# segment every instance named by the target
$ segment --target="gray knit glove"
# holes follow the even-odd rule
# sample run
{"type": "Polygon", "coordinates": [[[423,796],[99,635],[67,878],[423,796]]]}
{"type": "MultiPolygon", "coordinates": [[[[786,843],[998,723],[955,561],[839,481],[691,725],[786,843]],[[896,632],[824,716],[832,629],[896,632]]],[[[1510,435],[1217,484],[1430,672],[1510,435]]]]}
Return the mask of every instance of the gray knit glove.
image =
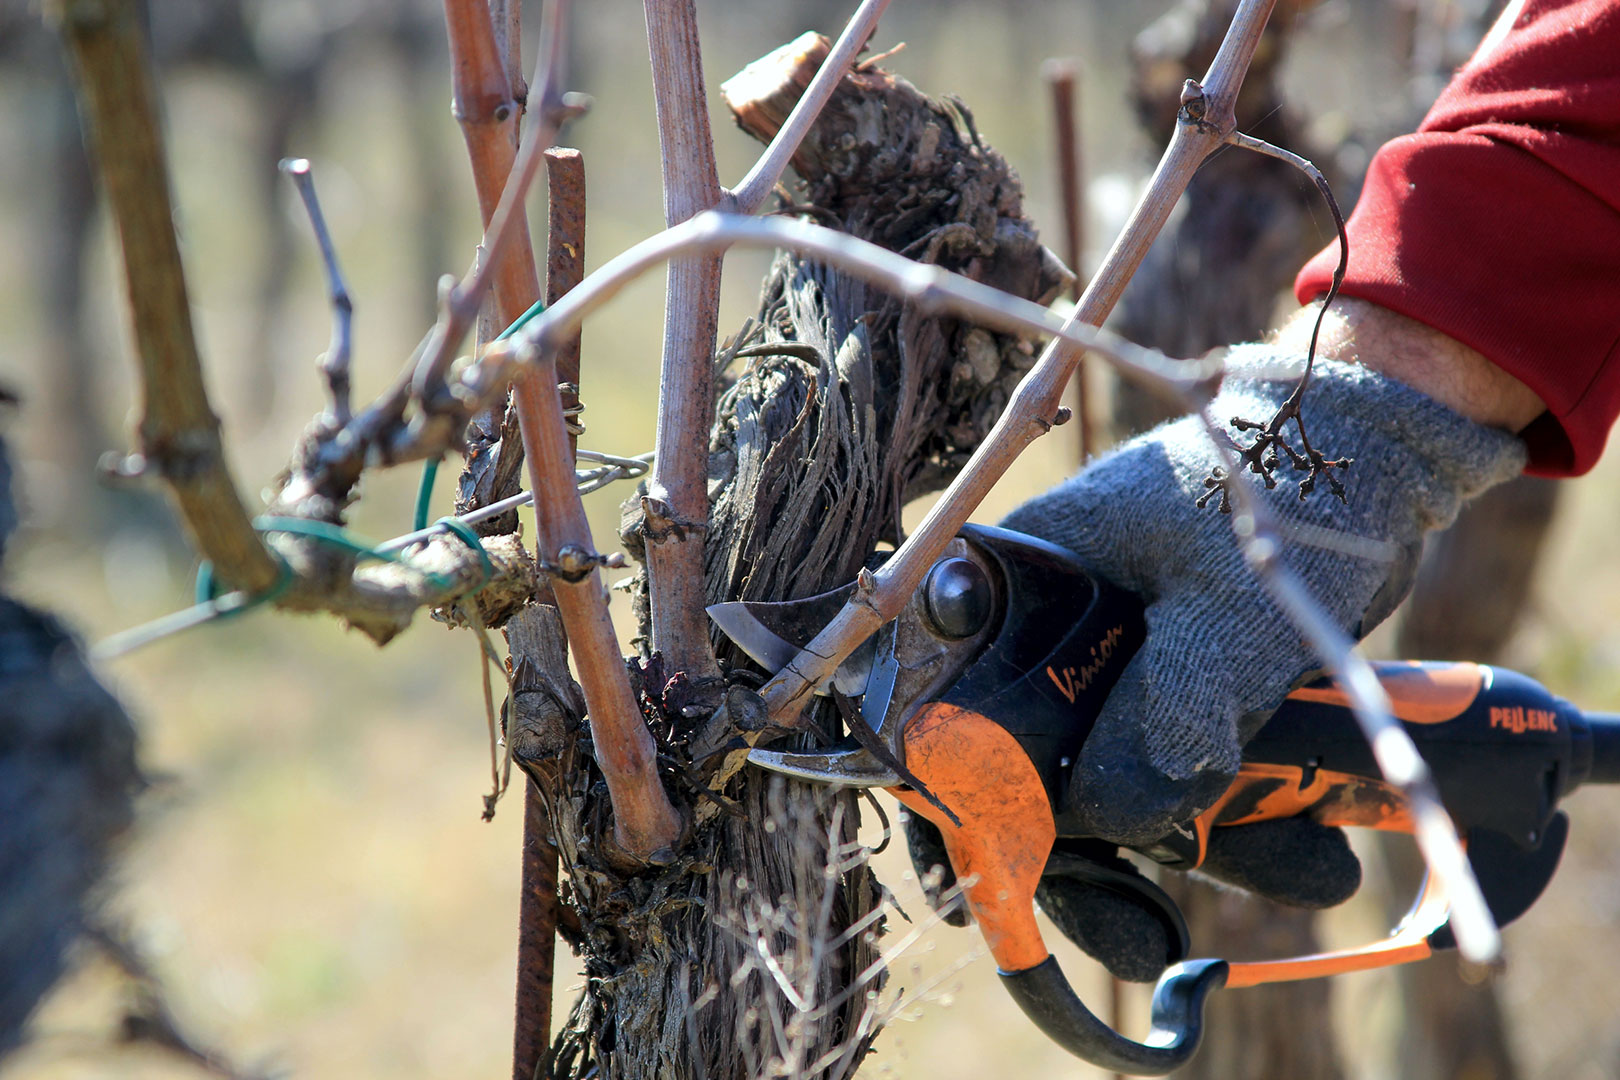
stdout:
{"type": "MultiPolygon", "coordinates": [[[[1149,844],[1210,806],[1237,773],[1241,746],[1300,679],[1321,664],[1243,561],[1227,515],[1195,505],[1217,460],[1197,417],[1173,421],[1124,445],[1050,492],[1016,509],[1002,524],[1072,549],[1092,570],[1146,599],[1147,640],[1125,670],[1080,754],[1062,808],[1067,823],[1118,844],[1149,844]]],[[[1464,500],[1520,472],[1526,460],[1522,443],[1507,433],[1475,424],[1418,392],[1360,366],[1318,360],[1301,408],[1312,445],[1328,456],[1354,459],[1341,478],[1347,501],[1341,504],[1322,484],[1302,502],[1285,456],[1275,489],[1262,493],[1282,535],[1282,559],[1339,627],[1360,638],[1386,617],[1409,590],[1425,531],[1449,525],[1464,500]]],[[[1210,410],[1216,421],[1268,421],[1296,383],[1302,357],[1251,344],[1228,353],[1228,375],[1210,410]]],[[[1254,436],[1231,431],[1246,446],[1254,436]]]]}

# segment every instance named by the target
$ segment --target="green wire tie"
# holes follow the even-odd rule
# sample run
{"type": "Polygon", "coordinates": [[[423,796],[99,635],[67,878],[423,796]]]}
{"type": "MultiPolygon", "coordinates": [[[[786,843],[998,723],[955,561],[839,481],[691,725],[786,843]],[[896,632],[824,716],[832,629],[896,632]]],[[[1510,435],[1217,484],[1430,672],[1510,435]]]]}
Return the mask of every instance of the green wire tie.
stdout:
{"type": "MultiPolygon", "coordinates": [[[[278,580],[262,593],[250,596],[240,591],[219,595],[213,563],[206,559],[199,564],[194,586],[195,605],[104,639],[91,650],[94,660],[108,660],[182,631],[241,614],[279,598],[290,587],[295,575],[284,557],[269,548],[279,567],[278,580]]],[[[403,565],[398,553],[380,551],[330,523],[297,518],[263,516],[255,519],[252,526],[259,532],[281,532],[309,537],[352,552],[362,559],[372,558],[403,565]]],[[[494,563],[471,525],[448,516],[436,522],[477,551],[483,576],[479,588],[494,577],[494,563]]],[[[425,465],[415,507],[413,532],[425,528],[439,461],[431,458],[425,465]]],[[[536,302],[495,338],[505,340],[546,309],[543,301],[536,302]]],[[[440,574],[421,571],[442,588],[452,584],[440,574]]]]}
{"type": "Polygon", "coordinates": [[[480,589],[495,576],[495,567],[492,559],[475,529],[468,523],[456,517],[443,517],[433,524],[446,528],[448,532],[460,539],[478,555],[483,576],[473,591],[480,589]]]}
{"type": "Polygon", "coordinates": [[[199,566],[197,589],[201,599],[192,606],[107,637],[91,648],[91,659],[97,662],[110,660],[184,631],[236,616],[274,601],[287,591],[295,577],[291,565],[277,552],[269,550],[278,565],[278,578],[272,585],[260,593],[251,595],[239,590],[214,597],[215,581],[212,563],[206,560],[199,566]]]}
{"type": "MultiPolygon", "coordinates": [[[[242,614],[275,601],[289,589],[295,577],[291,564],[271,547],[267,549],[278,565],[278,578],[267,590],[251,596],[239,590],[221,595],[212,561],[203,559],[198,566],[194,592],[196,602],[190,607],[107,637],[92,648],[92,657],[98,661],[111,659],[183,631],[242,614]]],[[[308,537],[353,553],[360,559],[374,559],[409,566],[399,553],[379,550],[332,523],[291,517],[262,516],[253,520],[253,527],[260,533],[278,532],[308,537]]],[[[445,519],[445,527],[477,550],[484,576],[479,588],[494,576],[493,563],[469,525],[454,519],[445,519]]],[[[418,571],[444,589],[453,583],[439,573],[418,571]]]]}
{"type": "Polygon", "coordinates": [[[543,300],[538,300],[496,337],[497,341],[507,339],[526,324],[545,310],[546,306],[543,300]]]}
{"type": "Polygon", "coordinates": [[[415,504],[412,531],[419,531],[426,527],[432,495],[440,460],[436,457],[425,462],[415,504]]]}
{"type": "MultiPolygon", "coordinates": [[[[412,531],[420,531],[427,526],[430,504],[439,464],[439,458],[432,458],[425,463],[415,506],[412,531]]],[[[496,341],[507,339],[546,309],[545,301],[537,301],[497,336],[496,341]]],[[[475,545],[481,550],[481,545],[475,545]]]]}
{"type": "MultiPolygon", "coordinates": [[[[307,519],[266,515],[252,521],[253,529],[261,533],[279,532],[309,537],[354,553],[362,559],[371,558],[394,563],[403,561],[397,553],[378,550],[334,524],[307,519]]],[[[202,560],[198,567],[195,585],[196,604],[203,605],[219,599],[214,566],[210,560],[202,560]]],[[[282,568],[282,579],[250,604],[231,610],[233,614],[272,600],[280,596],[291,583],[292,568],[280,554],[270,549],[282,568]]],[[[443,584],[443,579],[437,575],[429,575],[443,584]]]]}
{"type": "Polygon", "coordinates": [[[311,538],[357,555],[362,559],[373,558],[392,563],[402,563],[399,553],[389,551],[381,551],[351,534],[343,528],[329,522],[300,518],[272,516],[261,516],[253,520],[254,529],[262,533],[283,533],[311,538]]]}

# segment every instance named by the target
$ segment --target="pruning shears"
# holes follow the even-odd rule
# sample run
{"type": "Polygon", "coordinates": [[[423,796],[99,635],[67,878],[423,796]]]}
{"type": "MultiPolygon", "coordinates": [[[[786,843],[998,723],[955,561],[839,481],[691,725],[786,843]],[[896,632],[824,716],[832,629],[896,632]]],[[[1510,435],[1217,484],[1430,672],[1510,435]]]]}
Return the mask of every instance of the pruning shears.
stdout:
{"type": "MultiPolygon", "coordinates": [[[[1310,978],[1416,961],[1452,945],[1449,898],[1433,876],[1391,936],[1356,949],[1277,960],[1190,959],[1185,921],[1171,899],[1151,883],[1092,863],[1063,842],[1084,838],[1061,812],[1061,793],[1104,701],[1145,635],[1142,599],[1090,573],[1070,552],[1035,538],[996,528],[968,525],[957,535],[900,616],[842,665],[821,692],[853,700],[847,737],[809,753],[757,748],[749,756],[755,765],[804,780],[840,786],[888,788],[902,804],[936,825],[1004,985],[1030,1019],[1060,1045],[1094,1065],[1136,1075],[1163,1075],[1188,1062],[1200,1042],[1203,1002],[1212,990],[1310,978]],[[1119,893],[1159,918],[1180,950],[1154,990],[1151,1033],[1140,1043],[1113,1030],[1082,1003],[1043,941],[1034,915],[1035,886],[1048,874],[1075,875],[1119,893]]],[[[1552,878],[1567,838],[1569,821],[1556,804],[1582,783],[1620,783],[1620,717],[1584,713],[1523,675],[1477,663],[1398,663],[1377,665],[1394,710],[1428,762],[1497,924],[1508,924],[1531,906],[1552,878]]],[[[1402,797],[1382,779],[1343,692],[1328,678],[1293,691],[1245,748],[1241,769],[1227,792],[1187,827],[1140,851],[1177,869],[1195,869],[1203,860],[1211,829],[1305,815],[1323,824],[1412,832],[1402,797]]],[[[709,608],[712,619],[749,657],[776,671],[824,626],[850,596],[851,587],[787,603],[732,602],[709,608]]]]}

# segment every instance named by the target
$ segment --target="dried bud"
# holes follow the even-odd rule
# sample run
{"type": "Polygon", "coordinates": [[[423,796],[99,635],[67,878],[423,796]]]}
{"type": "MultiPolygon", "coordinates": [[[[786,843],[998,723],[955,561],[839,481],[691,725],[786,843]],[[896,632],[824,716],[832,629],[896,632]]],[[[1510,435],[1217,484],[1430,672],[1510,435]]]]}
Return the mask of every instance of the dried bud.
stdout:
{"type": "Polygon", "coordinates": [[[1206,112],[1206,101],[1203,87],[1195,80],[1189,78],[1184,82],[1180,97],[1181,112],[1189,119],[1196,121],[1202,121],[1206,112]]]}
{"type": "Polygon", "coordinates": [[[558,551],[556,564],[562,576],[571,579],[581,578],[590,573],[597,563],[597,558],[590,552],[576,545],[566,545],[558,551]]]}

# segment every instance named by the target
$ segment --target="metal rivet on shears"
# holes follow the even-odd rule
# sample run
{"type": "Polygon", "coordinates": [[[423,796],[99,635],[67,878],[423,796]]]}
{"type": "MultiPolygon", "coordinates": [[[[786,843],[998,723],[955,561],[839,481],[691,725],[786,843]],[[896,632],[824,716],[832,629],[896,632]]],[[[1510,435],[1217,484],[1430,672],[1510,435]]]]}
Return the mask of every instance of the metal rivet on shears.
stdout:
{"type": "Polygon", "coordinates": [[[983,570],[973,562],[965,558],[953,557],[942,560],[932,568],[923,586],[924,608],[932,629],[941,636],[953,640],[968,638],[983,628],[993,610],[991,586],[983,570]]]}

